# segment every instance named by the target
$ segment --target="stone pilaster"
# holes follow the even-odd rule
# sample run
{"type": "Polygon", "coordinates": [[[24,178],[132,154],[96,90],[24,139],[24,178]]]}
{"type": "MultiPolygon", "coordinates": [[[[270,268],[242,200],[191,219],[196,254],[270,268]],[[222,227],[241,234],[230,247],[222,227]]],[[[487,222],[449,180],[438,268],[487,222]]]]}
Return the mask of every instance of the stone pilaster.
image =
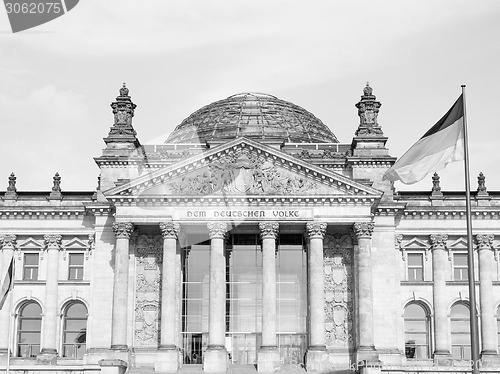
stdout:
{"type": "Polygon", "coordinates": [[[203,365],[204,371],[212,373],[223,372],[227,372],[228,358],[227,351],[225,347],[225,315],[226,293],[225,277],[226,271],[225,256],[224,239],[228,229],[227,223],[221,222],[209,222],[207,225],[211,241],[210,252],[210,273],[209,296],[210,300],[209,311],[209,344],[205,353],[203,365]]]}
{"type": "Polygon", "coordinates": [[[180,229],[180,224],[170,221],[159,224],[161,230],[163,235],[163,248],[161,312],[160,348],[155,365],[155,371],[162,372],[175,373],[179,368],[180,359],[178,348],[176,345],[176,336],[177,294],[176,286],[178,274],[176,264],[177,240],[180,229]]]}
{"type": "Polygon", "coordinates": [[[59,263],[59,252],[61,248],[61,243],[62,239],[61,235],[55,234],[44,235],[45,247],[47,251],[47,255],[46,259],[47,265],[47,271],[45,291],[45,305],[43,323],[43,329],[41,345],[41,351],[37,361],[50,362],[55,362],[57,354],[57,330],[59,321],[58,304],[58,285],[59,263]]]}
{"type": "MultiPolygon", "coordinates": [[[[0,238],[1,259],[0,272],[2,278],[6,274],[17,245],[17,239],[16,235],[6,235],[1,237],[0,238]]],[[[5,332],[11,322],[11,301],[12,295],[7,298],[4,305],[0,311],[0,326],[4,326],[5,332]]],[[[0,355],[7,355],[9,348],[8,333],[4,333],[0,334],[0,355]]],[[[4,277],[0,281],[4,282],[4,277]]]]}
{"type": "Polygon", "coordinates": [[[373,301],[372,274],[371,269],[372,265],[371,256],[371,240],[374,228],[374,223],[370,222],[360,222],[354,224],[353,228],[355,237],[357,244],[355,252],[355,268],[357,268],[358,274],[356,278],[358,318],[359,334],[359,340],[357,343],[356,358],[357,362],[363,361],[367,365],[378,361],[378,353],[375,348],[374,344],[373,313],[373,301]]]}
{"type": "Polygon", "coordinates": [[[433,281],[434,285],[433,290],[434,316],[435,342],[434,361],[437,363],[448,360],[450,356],[449,348],[451,344],[448,326],[447,305],[446,288],[446,270],[448,267],[448,256],[446,252],[446,243],[448,236],[445,234],[432,234],[430,238],[433,262],[433,281]]]}
{"type": "Polygon", "coordinates": [[[114,269],[113,298],[112,326],[111,349],[116,350],[124,351],[128,350],[127,339],[127,308],[123,306],[128,305],[128,287],[129,265],[129,251],[130,237],[134,229],[134,224],[125,222],[114,222],[113,229],[116,237],[114,269]]]}
{"type": "Polygon", "coordinates": [[[486,361],[493,362],[499,362],[499,356],[497,352],[498,340],[496,329],[496,319],[494,307],[495,301],[495,296],[492,283],[494,271],[493,266],[495,262],[493,250],[493,244],[494,234],[479,234],[475,236],[479,253],[479,278],[480,282],[479,291],[479,299],[481,315],[481,348],[482,346],[481,357],[484,364],[486,361]]]}
{"type": "Polygon", "coordinates": [[[324,323],[325,319],[324,310],[325,305],[324,290],[323,248],[323,240],[326,232],[327,224],[323,222],[310,222],[306,224],[307,235],[309,240],[308,257],[308,271],[309,277],[308,281],[309,301],[309,308],[308,308],[310,324],[309,333],[309,346],[306,355],[306,365],[308,371],[324,371],[326,362],[326,349],[325,328],[324,323]]]}
{"type": "Polygon", "coordinates": [[[259,225],[262,240],[263,262],[262,305],[262,345],[258,353],[257,362],[257,370],[261,373],[269,373],[279,371],[280,367],[279,354],[277,346],[276,324],[276,239],[278,234],[279,226],[278,222],[261,222],[259,225]]]}

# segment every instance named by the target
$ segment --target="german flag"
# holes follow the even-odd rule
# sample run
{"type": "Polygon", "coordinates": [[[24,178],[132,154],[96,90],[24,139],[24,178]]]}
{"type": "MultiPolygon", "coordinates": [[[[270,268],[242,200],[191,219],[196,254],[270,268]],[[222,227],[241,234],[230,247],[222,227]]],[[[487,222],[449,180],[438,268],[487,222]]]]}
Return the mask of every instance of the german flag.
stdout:
{"type": "Polygon", "coordinates": [[[448,112],[415,143],[383,176],[383,180],[395,181],[399,180],[405,184],[413,184],[418,182],[424,178],[427,174],[444,168],[450,163],[456,161],[464,160],[464,121],[463,95],[461,95],[448,112]]]}

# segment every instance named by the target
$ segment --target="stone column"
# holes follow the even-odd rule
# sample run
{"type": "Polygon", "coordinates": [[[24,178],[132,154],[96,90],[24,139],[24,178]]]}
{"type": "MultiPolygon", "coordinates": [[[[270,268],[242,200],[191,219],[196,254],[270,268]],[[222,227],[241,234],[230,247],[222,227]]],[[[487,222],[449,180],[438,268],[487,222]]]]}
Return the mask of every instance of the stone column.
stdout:
{"type": "Polygon", "coordinates": [[[221,222],[209,222],[207,225],[211,241],[210,252],[210,269],[209,298],[209,344],[204,356],[203,368],[206,373],[227,372],[228,358],[227,351],[225,347],[225,331],[226,275],[224,249],[224,239],[228,229],[227,223],[221,222]]]}
{"type": "MultiPolygon", "coordinates": [[[[5,301],[4,305],[0,311],[0,326],[3,326],[3,333],[0,334],[0,355],[5,355],[6,358],[9,349],[9,344],[7,330],[11,322],[12,304],[11,300],[13,296],[9,295],[5,301]]],[[[1,262],[0,271],[1,277],[0,282],[4,281],[4,277],[7,272],[17,244],[16,242],[17,238],[16,235],[6,235],[0,238],[0,248],[3,250],[0,254],[2,258],[1,262]]]]}
{"type": "Polygon", "coordinates": [[[325,328],[324,323],[325,319],[324,312],[325,305],[324,290],[323,246],[323,240],[326,232],[327,224],[322,222],[310,222],[306,224],[306,228],[309,241],[308,256],[308,282],[309,304],[308,308],[309,316],[309,346],[306,355],[306,365],[308,371],[321,371],[325,370],[326,351],[325,328]]]}
{"type": "Polygon", "coordinates": [[[58,286],[59,264],[59,252],[61,248],[61,243],[62,239],[61,235],[54,234],[44,235],[45,247],[47,251],[46,261],[47,265],[45,293],[45,305],[43,319],[43,329],[41,345],[41,351],[38,360],[46,362],[55,363],[57,354],[57,333],[59,320],[58,299],[58,286]]]}
{"type": "Polygon", "coordinates": [[[180,224],[171,222],[160,223],[159,225],[163,235],[163,250],[162,273],[161,300],[161,317],[160,348],[155,365],[155,371],[162,372],[175,373],[179,368],[179,351],[176,345],[176,320],[177,310],[176,306],[177,302],[176,286],[177,280],[176,255],[177,251],[177,238],[180,228],[180,224]]]}
{"type": "Polygon", "coordinates": [[[495,262],[493,251],[493,244],[494,234],[477,234],[476,238],[479,254],[479,277],[480,283],[479,290],[481,318],[481,333],[482,345],[481,357],[483,361],[498,362],[499,358],[497,351],[498,341],[497,343],[496,320],[494,305],[496,301],[492,283],[493,277],[493,266],[495,262]]]}
{"type": "Polygon", "coordinates": [[[374,228],[374,223],[370,222],[354,223],[353,228],[354,233],[357,244],[355,256],[355,267],[357,270],[356,284],[357,292],[357,309],[359,334],[359,340],[357,344],[356,359],[358,363],[363,361],[369,366],[371,363],[378,362],[378,353],[375,348],[374,344],[373,313],[373,282],[371,269],[372,265],[371,254],[371,240],[374,228]]]}
{"type": "Polygon", "coordinates": [[[111,349],[124,351],[128,350],[127,341],[127,315],[128,295],[129,258],[129,243],[130,237],[134,229],[133,223],[119,222],[114,222],[113,227],[116,239],[114,262],[113,303],[112,320],[111,349]]]}
{"type": "Polygon", "coordinates": [[[278,234],[279,226],[278,222],[261,222],[259,226],[261,233],[263,258],[262,299],[262,345],[258,353],[257,362],[257,372],[268,373],[279,371],[280,367],[280,361],[279,352],[277,346],[276,323],[276,239],[278,234]]]}
{"type": "Polygon", "coordinates": [[[433,290],[434,318],[435,345],[434,356],[434,361],[437,363],[449,360],[451,355],[449,349],[451,345],[450,340],[450,336],[448,326],[448,321],[446,287],[446,277],[448,265],[448,256],[446,252],[446,242],[449,235],[443,234],[436,234],[430,236],[433,264],[433,281],[434,285],[433,290]]]}

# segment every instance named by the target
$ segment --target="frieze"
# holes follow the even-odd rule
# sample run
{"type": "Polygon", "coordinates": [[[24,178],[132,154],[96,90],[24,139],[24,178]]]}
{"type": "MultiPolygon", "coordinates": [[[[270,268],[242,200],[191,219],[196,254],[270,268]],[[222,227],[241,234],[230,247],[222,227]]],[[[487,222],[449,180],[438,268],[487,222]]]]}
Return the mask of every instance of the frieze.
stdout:
{"type": "Polygon", "coordinates": [[[309,193],[317,189],[317,183],[309,180],[305,177],[290,175],[281,170],[270,160],[264,156],[247,151],[238,150],[231,154],[225,154],[217,160],[210,163],[207,168],[193,175],[186,175],[168,184],[174,193],[185,195],[208,195],[217,193],[259,195],[263,194],[278,195],[309,193]]]}
{"type": "Polygon", "coordinates": [[[354,307],[353,300],[353,246],[352,241],[349,235],[337,235],[326,235],[324,241],[325,313],[325,332],[326,344],[328,348],[351,350],[354,348],[354,339],[353,316],[354,307]]]}
{"type": "Polygon", "coordinates": [[[137,239],[136,250],[136,282],[134,340],[135,347],[157,347],[159,340],[159,321],[160,317],[159,310],[159,304],[161,288],[161,270],[159,265],[162,260],[163,241],[161,236],[155,236],[139,235],[137,239]]]}

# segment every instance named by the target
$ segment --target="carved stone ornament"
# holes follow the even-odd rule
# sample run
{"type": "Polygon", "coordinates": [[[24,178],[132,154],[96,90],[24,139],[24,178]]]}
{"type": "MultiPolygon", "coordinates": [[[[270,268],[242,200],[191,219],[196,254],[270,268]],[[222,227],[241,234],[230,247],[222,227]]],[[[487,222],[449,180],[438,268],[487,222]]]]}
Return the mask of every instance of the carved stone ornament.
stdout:
{"type": "Polygon", "coordinates": [[[354,233],[356,236],[358,240],[362,238],[371,238],[373,233],[374,227],[374,223],[372,222],[359,222],[353,224],[354,233]]]}
{"type": "Polygon", "coordinates": [[[381,104],[379,101],[376,101],[376,97],[373,95],[373,91],[368,82],[363,91],[363,95],[361,97],[361,101],[356,104],[356,106],[358,109],[358,115],[360,118],[360,124],[355,134],[357,136],[382,136],[383,132],[378,124],[377,119],[379,111],[381,104]]]}
{"type": "Polygon", "coordinates": [[[158,224],[162,232],[163,238],[172,238],[177,239],[178,236],[180,231],[180,225],[181,224],[169,221],[167,222],[163,222],[158,224]]]}
{"type": "Polygon", "coordinates": [[[1,249],[13,249],[13,250],[17,248],[17,236],[15,235],[3,235],[5,236],[0,236],[0,245],[1,249]]]}
{"type": "Polygon", "coordinates": [[[57,250],[61,249],[62,240],[62,236],[58,234],[47,234],[43,236],[44,240],[45,249],[57,249],[57,250]]]}
{"type": "Polygon", "coordinates": [[[353,246],[352,241],[349,235],[326,235],[324,242],[324,257],[323,255],[325,294],[325,332],[326,344],[328,348],[335,349],[350,350],[354,349],[354,332],[353,317],[354,313],[353,262],[353,246]]]}
{"type": "Polygon", "coordinates": [[[262,239],[269,238],[276,239],[279,231],[279,223],[275,222],[260,222],[259,225],[261,236],[262,239]]]}
{"type": "Polygon", "coordinates": [[[14,200],[17,199],[16,179],[15,173],[11,173],[9,177],[9,181],[7,189],[4,195],[4,199],[10,200],[14,200]]]}
{"type": "Polygon", "coordinates": [[[206,224],[208,229],[210,239],[220,238],[224,238],[229,228],[228,229],[228,224],[224,222],[210,222],[206,224]]]}
{"type": "Polygon", "coordinates": [[[284,195],[313,192],[317,187],[317,183],[309,180],[305,177],[293,175],[279,169],[273,162],[262,155],[255,154],[245,149],[221,156],[218,160],[211,162],[208,168],[180,178],[169,183],[173,193],[183,195],[208,195],[220,193],[229,194],[261,195],[263,194],[284,195]]]}
{"type": "Polygon", "coordinates": [[[156,348],[159,343],[160,309],[161,277],[161,270],[159,265],[162,261],[163,241],[161,236],[155,236],[139,235],[137,239],[136,250],[136,271],[135,278],[136,280],[134,330],[134,345],[137,347],[147,347],[156,348]]]}
{"type": "Polygon", "coordinates": [[[402,260],[405,261],[406,261],[406,257],[404,254],[404,249],[402,245],[403,237],[403,235],[401,234],[396,234],[394,238],[395,246],[395,248],[401,252],[402,260]]]}
{"type": "Polygon", "coordinates": [[[477,234],[476,236],[476,240],[478,249],[493,249],[493,245],[494,235],[492,234],[477,234]]]}
{"type": "Polygon", "coordinates": [[[477,191],[479,196],[486,195],[488,195],[487,190],[485,183],[485,177],[483,173],[481,172],[480,171],[478,178],[478,186],[477,191]]]}
{"type": "Polygon", "coordinates": [[[432,177],[433,184],[432,191],[432,196],[443,196],[443,194],[441,191],[440,182],[440,178],[437,172],[436,171],[432,177]]]}
{"type": "Polygon", "coordinates": [[[132,223],[124,222],[114,222],[112,226],[116,237],[119,238],[123,238],[130,239],[130,237],[134,229],[134,225],[132,223]]]}
{"type": "Polygon", "coordinates": [[[323,239],[325,235],[327,226],[327,223],[321,222],[308,222],[306,225],[307,234],[310,239],[313,238],[318,238],[323,239]]]}
{"type": "Polygon", "coordinates": [[[448,235],[446,234],[432,234],[431,236],[430,234],[431,248],[432,250],[439,249],[443,249],[443,250],[447,249],[447,245],[448,235]]]}
{"type": "Polygon", "coordinates": [[[92,233],[88,235],[87,245],[86,249],[85,258],[88,260],[90,253],[94,250],[95,246],[95,233],[92,233]]]}

